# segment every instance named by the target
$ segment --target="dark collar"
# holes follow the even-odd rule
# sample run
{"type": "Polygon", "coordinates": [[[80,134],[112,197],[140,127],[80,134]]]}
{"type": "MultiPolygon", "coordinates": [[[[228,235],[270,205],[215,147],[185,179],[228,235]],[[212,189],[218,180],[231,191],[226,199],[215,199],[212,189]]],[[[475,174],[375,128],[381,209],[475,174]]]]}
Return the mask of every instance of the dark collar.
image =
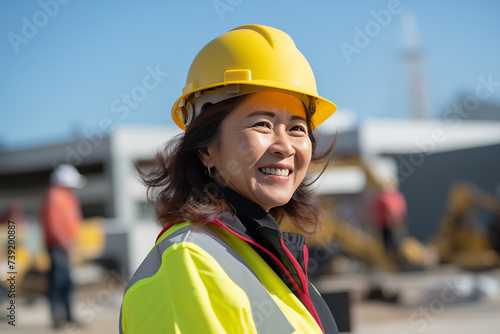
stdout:
{"type": "Polygon", "coordinates": [[[224,200],[234,208],[234,214],[241,220],[246,229],[250,231],[256,230],[262,227],[264,227],[278,231],[281,233],[279,226],[272,216],[269,214],[259,206],[233,190],[225,187],[223,191],[224,195],[224,200]]]}
{"type": "Polygon", "coordinates": [[[263,246],[275,252],[277,248],[281,248],[278,241],[282,238],[288,248],[294,256],[298,259],[300,264],[302,261],[302,250],[305,242],[305,238],[302,234],[282,232],[278,224],[272,216],[255,203],[249,200],[240,194],[233,190],[225,187],[223,191],[225,201],[233,207],[237,220],[231,215],[225,215],[220,219],[234,230],[249,237],[263,246]]]}
{"type": "MultiPolygon", "coordinates": [[[[304,255],[303,251],[304,247],[305,238],[302,234],[282,232],[278,224],[273,217],[255,203],[236,192],[228,188],[224,188],[223,192],[225,201],[233,208],[233,213],[229,212],[221,216],[219,219],[236,232],[249,238],[273,253],[283,263],[294,279],[300,286],[298,274],[281,245],[281,238],[285,244],[286,247],[297,261],[303,270],[308,271],[304,264],[304,255]]],[[[320,317],[326,333],[339,333],[335,322],[328,307],[316,290],[309,286],[311,293],[311,299],[320,317]]],[[[294,288],[292,283],[286,278],[282,270],[268,255],[252,245],[254,248],[276,273],[295,294],[302,302],[304,302],[294,288]]]]}

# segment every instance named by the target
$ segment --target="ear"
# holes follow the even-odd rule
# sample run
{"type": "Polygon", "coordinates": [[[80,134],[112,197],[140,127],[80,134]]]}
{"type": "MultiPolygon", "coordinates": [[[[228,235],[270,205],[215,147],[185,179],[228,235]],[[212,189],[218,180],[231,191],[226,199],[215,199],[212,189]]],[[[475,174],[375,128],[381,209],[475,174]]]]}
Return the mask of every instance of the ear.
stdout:
{"type": "Polygon", "coordinates": [[[214,165],[211,153],[209,148],[198,149],[198,156],[201,161],[205,166],[210,168],[214,166],[214,165]]]}

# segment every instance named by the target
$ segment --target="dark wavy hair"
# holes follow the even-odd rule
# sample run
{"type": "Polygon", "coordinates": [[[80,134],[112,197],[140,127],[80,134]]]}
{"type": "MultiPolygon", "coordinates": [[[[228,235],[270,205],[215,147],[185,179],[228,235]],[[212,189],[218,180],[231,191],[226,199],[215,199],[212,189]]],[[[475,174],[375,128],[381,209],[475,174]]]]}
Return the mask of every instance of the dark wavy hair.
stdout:
{"type": "MultiPolygon", "coordinates": [[[[212,178],[199,158],[198,152],[218,143],[221,137],[221,125],[223,120],[249,95],[245,95],[224,100],[215,104],[208,104],[203,108],[203,112],[191,122],[184,133],[175,137],[166,144],[156,155],[154,163],[149,166],[135,165],[140,177],[147,188],[148,201],[154,205],[158,220],[162,226],[175,222],[184,221],[207,221],[217,218],[224,212],[234,212],[231,206],[225,202],[222,193],[222,186],[212,178]]],[[[312,159],[311,163],[324,164],[318,176],[312,180],[306,178],[298,187],[289,202],[282,206],[272,208],[269,212],[279,224],[285,219],[290,219],[297,228],[303,232],[310,233],[316,230],[320,213],[319,202],[310,187],[319,177],[333,158],[335,141],[319,155],[317,151],[317,138],[311,130],[308,134],[312,144],[312,159]]],[[[306,119],[310,129],[312,124],[309,114],[306,119]]]]}

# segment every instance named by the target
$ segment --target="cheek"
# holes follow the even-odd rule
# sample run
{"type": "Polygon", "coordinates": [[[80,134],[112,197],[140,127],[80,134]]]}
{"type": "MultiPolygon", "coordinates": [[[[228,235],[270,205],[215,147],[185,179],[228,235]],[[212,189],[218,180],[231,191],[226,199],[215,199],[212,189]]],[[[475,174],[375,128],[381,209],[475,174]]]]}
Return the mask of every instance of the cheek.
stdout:
{"type": "Polygon", "coordinates": [[[263,148],[262,138],[243,133],[233,133],[232,136],[228,136],[222,139],[220,143],[220,149],[217,153],[217,164],[220,175],[226,180],[233,179],[244,179],[248,177],[246,170],[251,170],[252,168],[262,155],[263,148]]]}
{"type": "Polygon", "coordinates": [[[311,140],[307,140],[302,143],[298,146],[296,150],[299,161],[300,166],[303,167],[305,166],[307,168],[309,165],[311,161],[312,157],[312,145],[310,141],[311,140]]]}
{"type": "Polygon", "coordinates": [[[237,147],[235,151],[232,151],[239,157],[244,159],[245,160],[251,160],[254,155],[256,150],[254,146],[255,146],[255,143],[249,140],[245,139],[246,140],[241,140],[237,147]]]}
{"type": "Polygon", "coordinates": [[[250,135],[239,138],[239,144],[236,151],[239,157],[243,160],[251,164],[257,162],[267,149],[269,145],[268,140],[266,140],[265,136],[260,136],[257,134],[250,135]]]}

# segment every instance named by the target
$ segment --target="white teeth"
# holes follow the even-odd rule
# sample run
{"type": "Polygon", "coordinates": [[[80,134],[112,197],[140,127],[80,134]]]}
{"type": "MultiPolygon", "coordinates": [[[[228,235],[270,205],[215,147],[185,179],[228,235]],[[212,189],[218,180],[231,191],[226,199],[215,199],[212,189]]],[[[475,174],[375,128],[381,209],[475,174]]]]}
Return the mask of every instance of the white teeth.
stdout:
{"type": "Polygon", "coordinates": [[[267,168],[260,168],[259,170],[264,173],[267,174],[282,176],[288,176],[290,172],[290,170],[288,169],[270,168],[266,167],[267,168]]]}
{"type": "Polygon", "coordinates": [[[277,175],[288,176],[289,172],[289,170],[287,169],[277,169],[277,175]]]}

